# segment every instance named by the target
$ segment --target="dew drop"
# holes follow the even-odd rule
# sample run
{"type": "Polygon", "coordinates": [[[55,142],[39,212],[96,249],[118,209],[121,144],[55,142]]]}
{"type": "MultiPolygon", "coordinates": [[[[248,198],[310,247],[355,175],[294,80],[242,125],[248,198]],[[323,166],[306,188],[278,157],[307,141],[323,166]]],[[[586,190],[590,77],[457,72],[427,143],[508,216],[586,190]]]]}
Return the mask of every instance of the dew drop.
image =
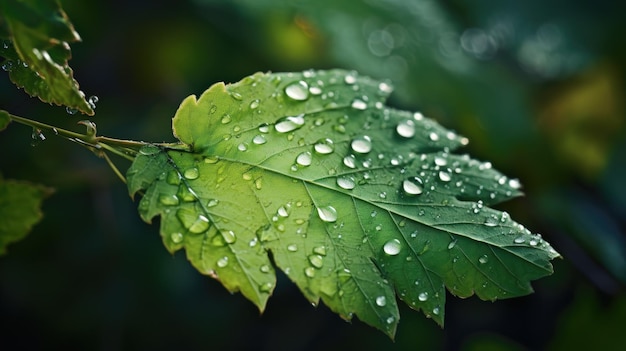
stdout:
{"type": "Polygon", "coordinates": [[[172,233],[170,236],[170,238],[172,242],[177,244],[182,242],[184,238],[183,234],[179,232],[175,232],[177,233],[172,233]]]}
{"type": "Polygon", "coordinates": [[[364,135],[356,138],[352,140],[351,145],[351,147],[353,151],[361,154],[365,154],[370,152],[372,148],[372,142],[370,137],[366,135],[364,135]]]}
{"type": "Polygon", "coordinates": [[[304,81],[300,80],[300,81],[292,83],[285,87],[285,94],[290,98],[297,101],[303,101],[308,99],[309,95],[308,84],[304,81]]]}
{"type": "Polygon", "coordinates": [[[322,207],[318,207],[317,209],[318,215],[321,220],[325,222],[335,222],[337,219],[337,210],[333,207],[329,205],[329,206],[322,207]]]}
{"type": "Polygon", "coordinates": [[[386,321],[387,324],[392,324],[395,320],[396,319],[392,316],[391,316],[387,318],[386,321]]]}
{"type": "Polygon", "coordinates": [[[198,168],[194,167],[188,169],[183,172],[183,175],[186,179],[191,180],[197,179],[199,176],[199,172],[198,168]]]}
{"type": "Polygon", "coordinates": [[[234,99],[240,101],[244,98],[243,97],[240,93],[236,92],[229,92],[230,96],[234,99]]]}
{"type": "Polygon", "coordinates": [[[488,257],[487,255],[483,255],[478,259],[479,263],[484,264],[488,262],[488,257]]]}
{"type": "Polygon", "coordinates": [[[399,240],[397,239],[393,239],[386,242],[383,247],[383,251],[387,254],[393,256],[398,255],[401,249],[401,244],[399,240]]]}
{"type": "Polygon", "coordinates": [[[408,195],[418,195],[422,193],[423,191],[422,184],[422,180],[418,177],[412,177],[403,181],[403,191],[408,195]]]}
{"type": "Polygon", "coordinates": [[[291,244],[287,246],[287,250],[291,252],[296,252],[298,249],[296,244],[291,244]]]}
{"type": "Polygon", "coordinates": [[[232,119],[230,115],[228,114],[226,114],[222,116],[221,121],[222,124],[226,124],[230,123],[232,119]]]}
{"type": "Polygon", "coordinates": [[[269,265],[261,265],[260,268],[259,268],[262,273],[269,273],[270,271],[271,270],[269,265]]]}
{"type": "Polygon", "coordinates": [[[159,197],[159,202],[164,205],[167,206],[175,206],[179,204],[179,198],[174,194],[170,195],[166,194],[161,194],[159,197]]]}
{"type": "Polygon", "coordinates": [[[267,139],[262,135],[256,135],[252,140],[254,144],[259,145],[265,144],[267,141],[267,139]]]}
{"type": "Polygon", "coordinates": [[[248,147],[246,143],[240,143],[237,147],[238,150],[244,152],[242,151],[247,151],[248,147]]]}
{"type": "Polygon", "coordinates": [[[314,149],[317,153],[322,154],[329,154],[333,152],[334,151],[334,147],[333,142],[331,139],[327,138],[319,140],[314,144],[314,149]]]}
{"type": "Polygon", "coordinates": [[[351,107],[358,110],[365,110],[367,107],[367,103],[362,100],[358,99],[352,100],[351,107]]]}
{"type": "Polygon", "coordinates": [[[255,99],[251,101],[249,107],[251,108],[249,109],[254,109],[258,108],[260,104],[260,100],[259,99],[255,99]]]}
{"type": "Polygon", "coordinates": [[[343,158],[343,163],[346,167],[354,169],[356,166],[356,159],[354,155],[348,155],[343,158]]]}
{"type": "Polygon", "coordinates": [[[285,133],[293,131],[301,127],[304,123],[304,113],[296,116],[290,116],[284,117],[278,120],[274,127],[277,132],[281,133],[285,133]]]}
{"type": "Polygon", "coordinates": [[[519,244],[523,244],[525,242],[525,238],[522,236],[520,236],[514,239],[514,243],[519,244]]]}
{"type": "Polygon", "coordinates": [[[319,269],[323,267],[323,257],[320,255],[310,255],[309,254],[308,259],[312,266],[319,269]]]}
{"type": "Polygon", "coordinates": [[[356,75],[353,73],[348,73],[344,78],[344,82],[349,85],[356,83],[356,75]]]}
{"type": "Polygon", "coordinates": [[[315,276],[315,269],[312,267],[306,267],[304,270],[305,275],[310,278],[314,278],[315,276]]]}
{"type": "Polygon", "coordinates": [[[273,287],[273,283],[269,282],[267,282],[260,285],[259,286],[259,291],[267,293],[271,292],[271,291],[273,287]]]}
{"type": "Polygon", "coordinates": [[[342,177],[338,177],[336,181],[338,186],[344,189],[349,190],[354,189],[356,185],[355,180],[352,176],[340,176],[342,177]]]}
{"type": "Polygon", "coordinates": [[[433,132],[432,131],[429,135],[429,139],[432,141],[438,141],[439,139],[439,135],[437,133],[433,132]]]}
{"type": "Polygon", "coordinates": [[[231,230],[227,230],[229,231],[221,231],[221,234],[225,242],[229,244],[233,244],[236,240],[236,236],[234,232],[231,230]]]}
{"type": "Polygon", "coordinates": [[[456,246],[457,240],[453,240],[448,244],[447,248],[450,249],[454,248],[456,246]]]}
{"type": "Polygon", "coordinates": [[[451,174],[449,172],[445,171],[440,171],[438,175],[439,175],[439,179],[444,182],[449,182],[451,179],[451,174]]]}
{"type": "Polygon", "coordinates": [[[386,297],[381,295],[382,296],[378,296],[375,301],[378,306],[382,307],[386,305],[386,297]]]}
{"type": "Polygon", "coordinates": [[[324,256],[326,255],[326,247],[324,246],[318,246],[313,249],[313,252],[319,255],[324,256]]]}
{"type": "Polygon", "coordinates": [[[484,225],[490,227],[494,227],[498,225],[499,221],[499,219],[493,215],[492,216],[486,217],[484,223],[484,225]]]}
{"type": "Polygon", "coordinates": [[[412,120],[404,120],[398,124],[396,128],[396,132],[402,137],[406,138],[410,138],[414,136],[415,134],[415,122],[412,120]]]}
{"type": "Polygon", "coordinates": [[[438,307],[434,307],[432,311],[434,315],[439,315],[440,311],[440,308],[438,307]]]}
{"type": "Polygon", "coordinates": [[[221,268],[223,268],[227,266],[228,264],[228,258],[229,257],[225,256],[221,258],[217,261],[217,266],[221,268]]]}
{"type": "Polygon", "coordinates": [[[521,184],[519,180],[517,179],[510,179],[508,183],[509,186],[514,189],[518,189],[521,188],[521,184]]]}
{"type": "Polygon", "coordinates": [[[322,93],[322,89],[320,87],[312,86],[309,88],[309,92],[313,95],[320,95],[322,93]]]}
{"type": "Polygon", "coordinates": [[[418,300],[423,302],[427,300],[428,300],[428,294],[427,292],[423,292],[418,295],[418,300]]]}
{"type": "Polygon", "coordinates": [[[310,166],[312,162],[312,156],[311,152],[306,151],[299,154],[296,158],[296,163],[301,166],[310,166]]]}
{"type": "Polygon", "coordinates": [[[384,82],[380,82],[382,83],[379,83],[378,88],[380,92],[387,94],[391,93],[393,91],[393,87],[388,83],[384,82]]]}

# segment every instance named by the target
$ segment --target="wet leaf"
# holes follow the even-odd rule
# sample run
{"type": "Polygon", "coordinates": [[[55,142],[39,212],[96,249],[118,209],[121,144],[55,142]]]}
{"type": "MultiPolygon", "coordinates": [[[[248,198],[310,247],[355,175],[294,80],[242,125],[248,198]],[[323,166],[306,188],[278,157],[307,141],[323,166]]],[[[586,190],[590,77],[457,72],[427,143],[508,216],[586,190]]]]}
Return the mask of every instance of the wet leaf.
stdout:
{"type": "Polygon", "coordinates": [[[218,279],[229,291],[240,291],[262,310],[276,285],[273,263],[295,282],[307,299],[316,305],[320,300],[345,319],[355,316],[393,337],[399,318],[396,296],[443,326],[446,288],[455,296],[466,297],[475,293],[482,299],[494,300],[531,293],[530,281],[553,273],[550,260],[558,255],[547,242],[512,220],[508,214],[487,207],[521,194],[519,182],[494,170],[490,164],[451,151],[467,143],[467,139],[418,114],[389,108],[383,103],[392,90],[391,84],[360,76],[355,72],[334,70],[271,74],[255,74],[233,85],[215,84],[198,99],[193,95],[183,101],[173,120],[173,131],[187,151],[148,146],[142,149],[127,174],[130,194],[144,193],[138,207],[145,221],[161,215],[161,236],[170,253],[184,248],[191,263],[199,270],[218,279]]]}
{"type": "Polygon", "coordinates": [[[0,23],[6,26],[9,33],[8,40],[3,40],[0,44],[0,55],[6,59],[2,62],[3,70],[8,71],[10,78],[18,87],[23,88],[29,95],[39,97],[42,101],[65,106],[90,115],[94,115],[93,106],[87,101],[83,92],[79,90],[78,82],[73,78],[73,72],[68,64],[71,54],[69,43],[80,41],[80,37],[59,5],[57,1],[49,0],[36,0],[22,1],[11,0],[0,2],[0,23]]]}
{"type": "Polygon", "coordinates": [[[20,181],[10,180],[5,180],[0,175],[0,255],[5,254],[7,245],[14,242],[21,240],[28,234],[33,226],[41,220],[42,216],[40,209],[43,199],[51,193],[51,189],[38,185],[20,181]]]}
{"type": "Polygon", "coordinates": [[[9,114],[5,111],[4,110],[0,110],[0,131],[4,130],[9,124],[11,121],[9,114]]]}

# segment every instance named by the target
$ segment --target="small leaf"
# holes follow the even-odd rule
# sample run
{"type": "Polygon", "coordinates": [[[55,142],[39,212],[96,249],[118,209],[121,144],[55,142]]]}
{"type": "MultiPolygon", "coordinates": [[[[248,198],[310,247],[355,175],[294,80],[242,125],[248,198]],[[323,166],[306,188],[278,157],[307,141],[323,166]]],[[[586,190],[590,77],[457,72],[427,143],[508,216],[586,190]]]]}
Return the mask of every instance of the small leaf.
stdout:
{"type": "Polygon", "coordinates": [[[42,216],[40,209],[43,199],[53,192],[51,189],[42,186],[14,180],[5,180],[0,175],[0,255],[5,254],[7,245],[14,242],[21,240],[28,234],[33,226],[41,220],[42,216]]]}
{"type": "Polygon", "coordinates": [[[511,219],[508,214],[487,207],[520,194],[518,181],[508,178],[493,169],[490,164],[450,152],[468,141],[419,114],[387,108],[383,103],[392,90],[391,86],[350,72],[337,70],[254,75],[232,85],[215,84],[198,98],[191,96],[183,101],[172,122],[175,135],[190,151],[184,151],[150,146],[142,149],[127,174],[130,194],[145,191],[138,208],[144,221],[160,214],[162,238],[170,253],[185,247],[190,262],[202,272],[219,279],[230,291],[240,291],[262,310],[276,283],[272,260],[300,289],[307,299],[316,305],[320,300],[345,319],[357,318],[393,336],[399,319],[396,297],[443,325],[446,291],[463,298],[476,293],[480,298],[492,300],[523,295],[532,291],[529,281],[552,273],[551,259],[558,256],[549,244],[511,219]]]}
{"type": "Polygon", "coordinates": [[[0,110],[0,131],[4,130],[8,126],[11,121],[9,113],[3,110],[0,110]]]}
{"type": "Polygon", "coordinates": [[[39,97],[42,101],[66,106],[90,115],[94,114],[93,108],[87,101],[77,82],[73,77],[73,72],[67,63],[71,56],[69,42],[80,41],[80,37],[57,2],[50,0],[37,0],[23,1],[9,0],[0,2],[0,17],[5,23],[10,34],[11,41],[3,40],[0,46],[0,56],[6,58],[1,67],[8,72],[11,79],[18,87],[23,88],[29,95],[39,97]]]}

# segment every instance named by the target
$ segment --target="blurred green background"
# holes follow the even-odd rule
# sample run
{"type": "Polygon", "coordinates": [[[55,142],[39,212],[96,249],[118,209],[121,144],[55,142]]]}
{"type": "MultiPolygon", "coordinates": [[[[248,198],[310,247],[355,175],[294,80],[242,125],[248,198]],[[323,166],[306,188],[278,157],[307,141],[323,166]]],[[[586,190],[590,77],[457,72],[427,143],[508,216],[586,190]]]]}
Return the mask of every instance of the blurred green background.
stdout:
{"type": "MultiPolygon", "coordinates": [[[[19,349],[112,350],[135,349],[322,350],[349,349],[372,350],[532,350],[613,349],[626,343],[623,327],[626,322],[626,105],[625,3],[616,1],[512,1],[508,0],[436,1],[382,0],[343,1],[319,0],[280,1],[274,0],[98,1],[62,0],[62,4],[84,42],[73,45],[70,65],[85,94],[99,96],[95,118],[100,136],[171,142],[170,120],[182,99],[219,81],[234,82],[254,72],[334,68],[354,69],[371,77],[391,79],[396,88],[389,104],[396,107],[419,111],[471,139],[465,151],[523,182],[526,196],[498,206],[533,231],[542,234],[565,258],[554,262],[555,274],[534,283],[535,295],[494,302],[448,297],[445,329],[404,306],[395,342],[361,322],[346,323],[323,306],[312,307],[283,275],[264,315],[240,295],[231,295],[216,282],[195,272],[181,252],[171,256],[162,246],[157,226],[142,223],[125,187],[103,161],[86,150],[51,135],[36,147],[31,147],[30,129],[14,124],[0,135],[0,170],[5,178],[23,179],[57,188],[44,204],[45,218],[24,241],[9,246],[7,255],[0,259],[0,315],[3,321],[2,343],[19,349]]],[[[0,72],[0,109],[76,131],[81,117],[67,115],[64,108],[45,105],[12,86],[5,72],[0,72]]],[[[118,159],[123,170],[130,164],[118,159]]]]}

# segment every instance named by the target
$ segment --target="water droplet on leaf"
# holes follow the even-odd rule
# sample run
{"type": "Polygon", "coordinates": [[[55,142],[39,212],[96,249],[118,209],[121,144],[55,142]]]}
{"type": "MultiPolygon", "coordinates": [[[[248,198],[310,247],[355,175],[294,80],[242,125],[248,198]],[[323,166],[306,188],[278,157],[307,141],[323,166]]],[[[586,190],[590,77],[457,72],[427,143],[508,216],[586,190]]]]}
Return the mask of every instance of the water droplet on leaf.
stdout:
{"type": "Polygon", "coordinates": [[[301,166],[310,166],[312,162],[312,156],[311,152],[306,151],[299,154],[296,158],[296,163],[301,166]]]}
{"type": "Polygon", "coordinates": [[[398,255],[401,249],[401,244],[399,240],[397,239],[393,239],[386,242],[383,247],[383,251],[387,254],[393,256],[398,255]]]}
{"type": "Polygon", "coordinates": [[[422,184],[422,180],[418,177],[412,177],[403,181],[403,191],[408,195],[418,195],[422,193],[423,191],[422,184]]]}
{"type": "Polygon", "coordinates": [[[285,94],[290,98],[297,101],[303,101],[308,99],[309,95],[308,84],[304,81],[300,80],[300,81],[292,83],[285,87],[285,94]]]}
{"type": "Polygon", "coordinates": [[[378,306],[382,307],[386,305],[386,297],[381,295],[382,296],[378,296],[375,301],[378,306]]]}
{"type": "Polygon", "coordinates": [[[314,149],[317,153],[322,154],[329,154],[333,152],[334,151],[334,147],[333,142],[331,139],[327,138],[317,141],[314,145],[314,149]]]}
{"type": "Polygon", "coordinates": [[[274,127],[277,132],[281,133],[285,133],[290,132],[299,128],[304,124],[304,114],[296,116],[290,116],[284,117],[278,120],[274,127]]]}
{"type": "Polygon", "coordinates": [[[194,167],[188,169],[183,172],[183,175],[186,179],[191,180],[197,179],[199,176],[199,172],[198,168],[194,167]]]}
{"type": "Polygon", "coordinates": [[[333,207],[329,205],[330,206],[318,207],[317,209],[318,215],[321,220],[325,222],[335,222],[337,219],[337,210],[333,207]]]}
{"type": "Polygon", "coordinates": [[[405,138],[410,138],[414,136],[415,134],[415,122],[412,120],[404,120],[398,124],[396,128],[396,132],[401,136],[405,138]]]}
{"type": "Polygon", "coordinates": [[[340,176],[342,177],[338,177],[336,181],[338,186],[344,189],[349,190],[354,189],[356,185],[355,180],[352,176],[340,176]]]}
{"type": "Polygon", "coordinates": [[[356,138],[352,140],[351,145],[351,147],[353,151],[361,154],[365,154],[370,152],[372,148],[372,142],[370,137],[366,135],[364,135],[356,138]]]}

